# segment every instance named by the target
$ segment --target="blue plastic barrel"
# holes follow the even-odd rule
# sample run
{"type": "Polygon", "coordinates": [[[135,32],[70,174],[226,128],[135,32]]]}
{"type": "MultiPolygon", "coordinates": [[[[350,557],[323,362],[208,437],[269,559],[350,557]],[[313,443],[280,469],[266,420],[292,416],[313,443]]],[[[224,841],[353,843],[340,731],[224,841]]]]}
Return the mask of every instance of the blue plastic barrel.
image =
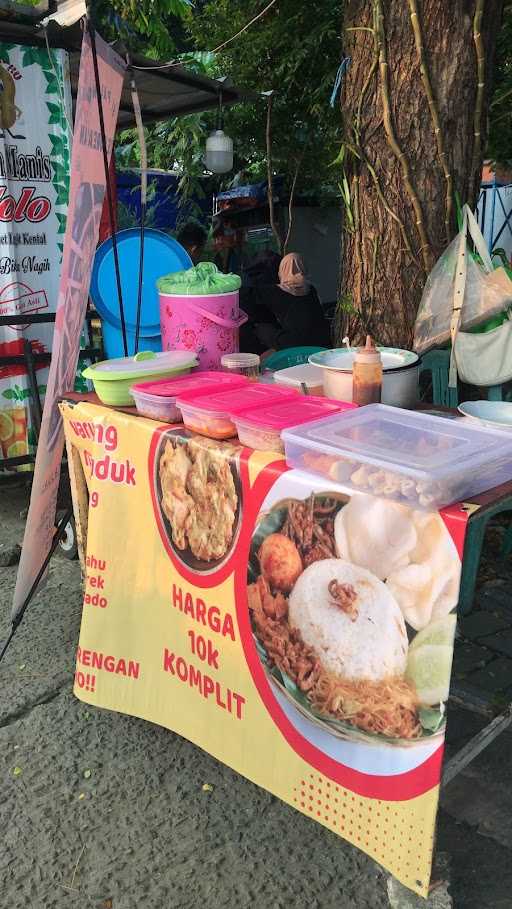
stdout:
{"type": "MultiPolygon", "coordinates": [[[[192,262],[187,252],[175,239],[160,231],[151,228],[144,231],[144,257],[142,299],[139,340],[139,350],[162,351],[159,297],[156,285],[157,279],[172,272],[190,268],[192,262]]],[[[96,252],[91,279],[90,296],[101,320],[105,355],[109,359],[124,356],[124,350],[113,252],[112,237],[100,245],[96,252]]],[[[140,229],[122,230],[116,234],[122,293],[129,356],[134,353],[139,277],[140,243],[140,229]]]]}

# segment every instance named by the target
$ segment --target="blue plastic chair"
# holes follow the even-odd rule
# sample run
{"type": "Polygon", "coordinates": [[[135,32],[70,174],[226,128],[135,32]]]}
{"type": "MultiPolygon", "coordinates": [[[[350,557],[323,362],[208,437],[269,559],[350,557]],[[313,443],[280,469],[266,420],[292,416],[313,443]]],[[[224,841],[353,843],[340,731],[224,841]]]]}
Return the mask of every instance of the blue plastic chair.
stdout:
{"type": "MultiPolygon", "coordinates": [[[[456,408],[459,403],[457,390],[448,386],[450,359],[451,353],[450,349],[431,350],[421,358],[420,375],[424,372],[430,372],[432,381],[433,404],[456,408]]],[[[506,400],[502,384],[487,387],[487,400],[492,401],[499,401],[506,400]]]]}
{"type": "Polygon", "coordinates": [[[432,386],[432,396],[433,404],[438,406],[457,407],[458,403],[458,394],[456,388],[450,388],[448,382],[449,382],[450,350],[441,349],[429,351],[422,357],[420,365],[420,375],[427,371],[431,374],[432,386]]]}
{"type": "Polygon", "coordinates": [[[264,361],[264,366],[265,370],[276,371],[289,367],[302,364],[307,363],[310,355],[326,349],[327,348],[316,346],[303,346],[283,349],[272,354],[264,361]]]}

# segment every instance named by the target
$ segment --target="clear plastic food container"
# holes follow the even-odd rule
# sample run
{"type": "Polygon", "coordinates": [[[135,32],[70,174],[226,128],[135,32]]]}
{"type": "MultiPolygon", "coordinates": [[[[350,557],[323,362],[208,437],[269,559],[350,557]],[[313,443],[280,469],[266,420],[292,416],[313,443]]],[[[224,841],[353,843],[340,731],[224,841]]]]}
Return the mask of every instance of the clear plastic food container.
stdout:
{"type": "Polygon", "coordinates": [[[242,444],[257,450],[265,450],[284,453],[284,445],[281,434],[284,429],[324,418],[347,409],[352,409],[356,406],[350,403],[338,402],[321,397],[309,397],[299,396],[291,400],[264,407],[253,408],[239,412],[233,416],[239,438],[242,444]]]}
{"type": "Polygon", "coordinates": [[[260,369],[260,358],[258,354],[240,352],[242,353],[232,353],[223,355],[221,359],[221,364],[222,368],[235,374],[244,375],[251,381],[257,381],[260,369]]]}
{"type": "Polygon", "coordinates": [[[187,392],[218,392],[228,389],[233,389],[241,387],[247,384],[248,380],[244,376],[212,371],[195,373],[172,380],[167,379],[151,382],[138,383],[132,386],[130,390],[139,413],[150,418],[167,422],[181,422],[181,413],[176,404],[176,397],[180,394],[187,392]]]}
{"type": "Polygon", "coordinates": [[[245,386],[228,392],[209,394],[193,392],[178,396],[177,405],[181,411],[184,424],[190,430],[215,439],[224,439],[236,436],[235,415],[248,408],[265,407],[298,397],[298,393],[292,389],[252,383],[245,386]]]}
{"type": "Polygon", "coordinates": [[[322,396],[324,392],[323,385],[323,370],[319,367],[308,363],[296,365],[274,372],[274,381],[280,385],[284,385],[295,388],[304,394],[316,396],[322,396]]]}
{"type": "Polygon", "coordinates": [[[283,436],[287,463],[291,466],[315,472],[341,483],[353,490],[391,499],[415,507],[430,510],[458,502],[512,479],[512,439],[509,433],[469,425],[466,421],[454,420],[377,404],[331,417],[311,425],[285,430],[283,436]]]}

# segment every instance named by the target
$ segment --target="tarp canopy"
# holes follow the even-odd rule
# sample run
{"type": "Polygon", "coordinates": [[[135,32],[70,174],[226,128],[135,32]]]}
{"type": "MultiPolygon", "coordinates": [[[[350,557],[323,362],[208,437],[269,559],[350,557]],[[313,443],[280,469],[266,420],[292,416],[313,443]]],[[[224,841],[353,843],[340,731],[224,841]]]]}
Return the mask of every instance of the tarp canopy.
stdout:
{"type": "MultiPolygon", "coordinates": [[[[143,122],[147,124],[172,117],[217,108],[221,92],[223,105],[228,106],[244,101],[253,101],[259,96],[255,93],[238,88],[227,79],[214,80],[194,73],[184,67],[175,65],[162,69],[160,62],[132,53],[131,58],[140,101],[143,122]],[[137,69],[137,67],[149,67],[152,69],[137,69]]],[[[69,51],[72,96],[75,101],[78,81],[82,32],[80,22],[68,28],[62,28],[51,21],[47,29],[49,44],[54,47],[62,47],[69,51]]],[[[0,22],[0,41],[37,46],[46,46],[44,31],[32,24],[21,24],[5,20],[0,22]]],[[[127,72],[122,94],[117,128],[126,128],[135,124],[129,85],[130,73],[127,72]]],[[[124,46],[120,43],[113,47],[121,56],[125,56],[124,46]]]]}
{"type": "MultiPolygon", "coordinates": [[[[136,67],[157,67],[159,62],[132,54],[131,59],[141,106],[143,120],[145,124],[175,116],[217,108],[219,100],[219,93],[222,93],[222,102],[224,106],[229,106],[244,100],[255,100],[256,95],[233,86],[229,79],[217,80],[198,75],[181,66],[174,66],[168,69],[141,70],[136,67]]],[[[133,110],[129,85],[127,76],[122,93],[118,121],[118,128],[130,126],[134,121],[133,110]]],[[[71,82],[73,98],[78,78],[79,55],[71,54],[71,82]]],[[[122,55],[121,48],[114,48],[122,55]]]]}

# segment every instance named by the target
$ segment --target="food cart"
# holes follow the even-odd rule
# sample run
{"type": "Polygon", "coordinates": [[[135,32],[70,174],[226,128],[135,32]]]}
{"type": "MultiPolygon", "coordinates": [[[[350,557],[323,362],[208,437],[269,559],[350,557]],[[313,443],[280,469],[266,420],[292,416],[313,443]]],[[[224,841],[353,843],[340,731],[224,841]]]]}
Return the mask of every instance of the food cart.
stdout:
{"type": "MultiPolygon", "coordinates": [[[[230,439],[219,440],[137,416],[133,409],[105,407],[90,395],[66,395],[61,403],[84,585],[84,605],[75,676],[75,694],[84,702],[151,720],[187,738],[239,772],[369,854],[407,886],[424,896],[428,895],[444,744],[445,716],[465,532],[478,501],[469,507],[459,504],[437,511],[429,492],[414,483],[412,505],[386,499],[386,487],[354,490],[357,471],[351,463],[348,476],[329,461],[290,466],[276,451],[255,451],[230,439]]],[[[38,545],[52,534],[48,488],[56,476],[44,462],[43,484],[33,510],[39,509],[38,545]]],[[[65,362],[72,359],[72,328],[61,318],[66,329],[55,396],[65,391],[65,362]]],[[[58,414],[52,410],[46,429],[49,453],[60,464],[58,414]]],[[[15,607],[12,635],[44,570],[44,563],[28,592],[15,607]]],[[[486,733],[493,736],[511,717],[504,717],[486,733]]],[[[472,758],[467,751],[457,766],[472,758]]]]}
{"type": "MultiPolygon", "coordinates": [[[[86,703],[140,717],[173,730],[335,833],[364,850],[413,891],[428,894],[443,757],[447,687],[433,667],[450,666],[466,526],[480,507],[487,507],[490,494],[438,511],[423,511],[350,491],[347,486],[306,470],[288,467],[282,455],[245,448],[235,440],[214,441],[183,428],[140,417],[133,408],[107,408],[93,395],[72,395],[61,402],[84,582],[84,604],[75,678],[75,695],[86,703]],[[359,681],[343,686],[340,669],[359,681]],[[331,644],[342,638],[349,642],[345,649],[331,644]]],[[[474,745],[447,765],[450,778],[474,756],[474,745]]],[[[494,492],[494,501],[511,495],[510,484],[494,492]]],[[[503,718],[491,727],[491,738],[503,728],[503,718]]]]}

